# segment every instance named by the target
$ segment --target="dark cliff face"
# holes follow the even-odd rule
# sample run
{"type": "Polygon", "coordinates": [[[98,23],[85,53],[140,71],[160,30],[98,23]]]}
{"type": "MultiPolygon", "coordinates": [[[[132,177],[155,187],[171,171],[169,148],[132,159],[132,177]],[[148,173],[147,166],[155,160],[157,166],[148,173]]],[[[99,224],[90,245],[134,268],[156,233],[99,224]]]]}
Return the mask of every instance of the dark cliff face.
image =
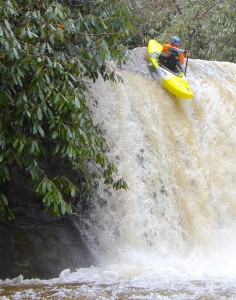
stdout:
{"type": "Polygon", "coordinates": [[[16,219],[10,222],[0,222],[0,279],[13,278],[20,275],[27,279],[34,278],[47,279],[59,276],[60,272],[64,269],[69,268],[74,272],[76,268],[85,267],[89,267],[94,261],[79,232],[73,224],[73,220],[72,216],[64,216],[60,218],[47,214],[43,209],[42,204],[26,189],[20,184],[16,183],[14,187],[7,191],[7,195],[16,219]]]}

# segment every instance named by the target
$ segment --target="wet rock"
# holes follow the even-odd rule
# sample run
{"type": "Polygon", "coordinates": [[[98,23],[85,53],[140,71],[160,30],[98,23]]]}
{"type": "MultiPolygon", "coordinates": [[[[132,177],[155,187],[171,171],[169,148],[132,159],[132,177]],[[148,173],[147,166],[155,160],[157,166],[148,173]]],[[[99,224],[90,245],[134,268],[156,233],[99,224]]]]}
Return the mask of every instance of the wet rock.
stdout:
{"type": "Polygon", "coordinates": [[[43,209],[41,202],[36,198],[27,190],[16,184],[8,193],[8,198],[15,216],[15,221],[9,222],[0,222],[0,279],[13,278],[21,275],[25,278],[34,278],[47,279],[59,276],[60,272],[64,269],[69,268],[73,271],[81,267],[88,267],[94,263],[94,259],[90,253],[86,244],[77,228],[72,224],[74,224],[72,216],[65,216],[58,218],[46,213],[43,209]]]}

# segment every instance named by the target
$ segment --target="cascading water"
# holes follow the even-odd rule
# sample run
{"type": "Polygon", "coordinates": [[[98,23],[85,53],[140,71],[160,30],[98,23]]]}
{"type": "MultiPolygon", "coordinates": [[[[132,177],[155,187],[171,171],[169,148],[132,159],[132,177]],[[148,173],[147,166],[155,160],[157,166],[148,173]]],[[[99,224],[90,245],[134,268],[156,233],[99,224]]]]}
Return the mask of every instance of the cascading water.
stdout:
{"type": "Polygon", "coordinates": [[[94,87],[94,94],[99,98],[97,107],[94,111],[97,122],[103,122],[111,149],[110,154],[111,159],[116,160],[119,166],[119,172],[128,182],[129,190],[124,192],[108,192],[102,185],[98,195],[106,201],[106,205],[96,204],[93,223],[100,245],[106,251],[100,257],[103,263],[108,256],[111,261],[117,260],[121,264],[123,259],[128,259],[129,263],[133,260],[147,258],[151,265],[153,257],[158,266],[158,258],[172,256],[185,257],[196,251],[208,256],[233,241],[235,225],[235,197],[234,186],[236,158],[234,151],[236,144],[235,98],[236,99],[235,77],[236,66],[228,63],[206,62],[197,60],[191,61],[191,68],[187,76],[195,93],[194,99],[190,101],[176,99],[149,78],[151,74],[144,59],[140,64],[140,56],[143,57],[145,49],[137,49],[134,53],[134,68],[138,65],[138,72],[134,73],[127,70],[121,70],[120,74],[124,80],[124,84],[102,84],[98,82],[94,87]]]}
{"type": "Polygon", "coordinates": [[[124,177],[129,187],[128,191],[113,191],[101,183],[98,190],[98,199],[93,199],[94,206],[88,219],[82,221],[89,230],[84,232],[90,244],[91,250],[98,260],[98,267],[80,269],[76,272],[63,271],[58,280],[54,279],[51,283],[64,282],[78,282],[84,284],[79,287],[72,286],[69,299],[131,299],[236,299],[236,193],[235,189],[236,177],[236,64],[195,60],[190,60],[187,73],[187,78],[195,94],[192,100],[180,100],[171,95],[158,83],[145,58],[147,48],[139,48],[132,51],[133,62],[118,71],[125,83],[116,84],[99,80],[91,89],[97,104],[91,103],[95,121],[103,124],[110,150],[108,156],[118,164],[119,175],[124,177]]]}

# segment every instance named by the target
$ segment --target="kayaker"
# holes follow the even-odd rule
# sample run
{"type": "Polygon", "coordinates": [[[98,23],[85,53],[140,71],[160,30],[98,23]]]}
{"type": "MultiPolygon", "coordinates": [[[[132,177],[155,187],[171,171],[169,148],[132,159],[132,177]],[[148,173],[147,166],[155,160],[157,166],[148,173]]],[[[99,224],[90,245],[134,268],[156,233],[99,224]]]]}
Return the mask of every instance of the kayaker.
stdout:
{"type": "Polygon", "coordinates": [[[181,41],[179,37],[174,35],[171,39],[170,43],[164,44],[162,50],[162,51],[159,56],[159,64],[162,65],[172,71],[177,73],[182,72],[184,72],[184,60],[185,56],[190,56],[190,51],[186,50],[180,49],[181,41]]]}

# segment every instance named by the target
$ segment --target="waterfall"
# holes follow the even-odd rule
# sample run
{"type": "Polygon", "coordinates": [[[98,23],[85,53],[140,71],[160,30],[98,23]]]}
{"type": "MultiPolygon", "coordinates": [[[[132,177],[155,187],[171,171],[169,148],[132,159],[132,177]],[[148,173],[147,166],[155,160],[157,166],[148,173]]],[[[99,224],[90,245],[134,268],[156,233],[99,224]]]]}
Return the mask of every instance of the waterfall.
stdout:
{"type": "Polygon", "coordinates": [[[199,254],[205,257],[221,254],[235,256],[236,210],[235,192],[236,174],[236,157],[235,153],[236,139],[236,64],[198,60],[189,60],[187,78],[195,94],[194,98],[190,100],[177,99],[163,88],[148,65],[146,58],[147,48],[138,48],[132,51],[132,62],[117,71],[125,82],[117,84],[100,80],[93,86],[92,91],[97,104],[92,107],[95,121],[102,124],[110,149],[108,157],[117,163],[120,176],[124,177],[129,187],[128,191],[113,191],[101,183],[98,192],[98,199],[94,199],[94,208],[87,223],[91,229],[87,235],[90,240],[92,250],[102,264],[111,263],[124,264],[131,263],[152,265],[168,257],[192,258],[199,254]]]}

